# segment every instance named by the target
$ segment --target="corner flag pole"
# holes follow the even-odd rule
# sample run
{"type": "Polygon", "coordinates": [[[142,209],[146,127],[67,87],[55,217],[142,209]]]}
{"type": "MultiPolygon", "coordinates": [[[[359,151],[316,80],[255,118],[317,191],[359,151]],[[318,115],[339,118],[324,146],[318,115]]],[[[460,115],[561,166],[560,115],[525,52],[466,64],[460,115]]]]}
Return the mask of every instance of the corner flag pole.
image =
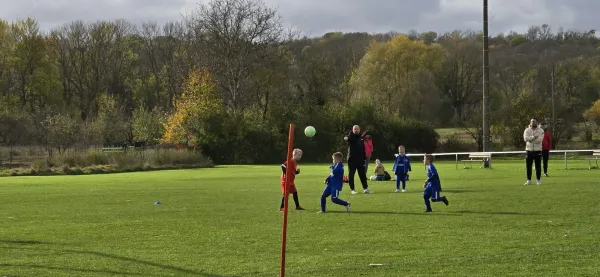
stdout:
{"type": "MultiPolygon", "coordinates": [[[[286,168],[286,176],[284,190],[284,197],[283,224],[282,237],[281,256],[280,277],[285,277],[285,269],[286,247],[287,229],[288,207],[288,202],[289,198],[288,191],[288,184],[290,183],[290,179],[292,175],[291,169],[292,167],[288,165],[286,168]]],[[[294,132],[294,125],[295,124],[291,123],[289,129],[288,145],[287,158],[286,162],[292,159],[293,146],[294,132]]]]}

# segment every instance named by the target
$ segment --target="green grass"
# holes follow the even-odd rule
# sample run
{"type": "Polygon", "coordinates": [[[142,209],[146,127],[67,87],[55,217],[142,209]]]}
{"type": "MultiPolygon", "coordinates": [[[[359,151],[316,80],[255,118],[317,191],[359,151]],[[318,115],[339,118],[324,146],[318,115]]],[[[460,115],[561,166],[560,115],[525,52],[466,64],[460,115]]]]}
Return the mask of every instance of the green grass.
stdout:
{"type": "MultiPolygon", "coordinates": [[[[551,177],[543,179],[544,186],[523,186],[524,162],[494,162],[494,169],[455,169],[454,163],[437,163],[450,207],[434,202],[433,213],[425,215],[422,197],[423,168],[414,164],[407,193],[393,194],[393,182],[370,182],[374,195],[350,195],[346,185],[340,197],[353,203],[353,213],[345,213],[343,208],[328,202],[329,214],[317,214],[323,178],[329,173],[326,165],[300,165],[302,172],[297,178],[300,199],[306,211],[289,211],[287,276],[598,276],[600,258],[598,232],[600,217],[599,190],[600,170],[587,170],[587,161],[569,161],[570,170],[563,170],[561,161],[557,160],[551,164],[551,177]]],[[[232,166],[205,169],[82,176],[12,177],[0,179],[0,249],[0,276],[278,276],[279,269],[282,215],[277,210],[280,201],[279,166],[232,166]],[[158,199],[163,205],[154,205],[158,199]]]]}
{"type": "Polygon", "coordinates": [[[439,137],[448,137],[454,135],[459,135],[470,136],[466,129],[464,128],[438,128],[434,130],[441,136],[439,137]]]}

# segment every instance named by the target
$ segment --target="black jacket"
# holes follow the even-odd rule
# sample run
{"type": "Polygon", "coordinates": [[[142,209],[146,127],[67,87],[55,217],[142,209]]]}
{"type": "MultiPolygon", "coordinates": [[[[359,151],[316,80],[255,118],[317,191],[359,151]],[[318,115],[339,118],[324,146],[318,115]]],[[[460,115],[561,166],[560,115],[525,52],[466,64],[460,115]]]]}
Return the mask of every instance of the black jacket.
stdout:
{"type": "Polygon", "coordinates": [[[348,154],[347,156],[349,164],[357,165],[361,165],[365,163],[366,158],[366,154],[364,145],[364,141],[361,135],[350,132],[348,135],[348,141],[347,139],[348,147],[348,154]]]}

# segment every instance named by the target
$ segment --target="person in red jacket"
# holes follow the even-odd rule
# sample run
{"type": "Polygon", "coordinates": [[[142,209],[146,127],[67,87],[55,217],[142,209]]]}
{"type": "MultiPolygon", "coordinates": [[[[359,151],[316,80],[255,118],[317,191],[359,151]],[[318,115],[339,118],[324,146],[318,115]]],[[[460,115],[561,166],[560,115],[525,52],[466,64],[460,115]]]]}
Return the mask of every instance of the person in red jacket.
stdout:
{"type": "Polygon", "coordinates": [[[368,172],[368,166],[372,155],[373,149],[373,145],[371,136],[365,132],[364,134],[363,132],[364,143],[365,153],[366,155],[365,172],[368,172]]]}
{"type": "Polygon", "coordinates": [[[545,122],[543,123],[542,123],[540,127],[544,130],[544,135],[542,143],[542,153],[543,163],[544,177],[548,177],[547,171],[548,167],[549,154],[551,149],[552,149],[552,141],[550,129],[545,122]]]}

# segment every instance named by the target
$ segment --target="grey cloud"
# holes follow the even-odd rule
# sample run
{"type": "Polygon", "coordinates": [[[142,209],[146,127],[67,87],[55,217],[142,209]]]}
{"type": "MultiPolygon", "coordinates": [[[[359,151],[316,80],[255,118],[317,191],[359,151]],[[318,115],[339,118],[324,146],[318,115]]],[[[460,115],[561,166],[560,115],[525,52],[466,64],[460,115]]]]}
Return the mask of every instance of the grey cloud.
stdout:
{"type": "Polygon", "coordinates": [[[185,0],[98,0],[94,1],[90,0],[37,0],[23,1],[1,0],[0,2],[5,2],[12,1],[7,7],[2,3],[3,9],[0,10],[0,18],[11,21],[28,17],[32,17],[39,21],[42,28],[47,29],[53,28],[75,20],[82,20],[86,22],[94,22],[100,20],[105,20],[126,19],[137,24],[144,21],[154,21],[163,22],[181,19],[181,8],[189,3],[185,0]]]}
{"type": "Polygon", "coordinates": [[[287,22],[305,32],[315,35],[319,35],[327,31],[341,30],[346,31],[385,32],[395,30],[407,30],[419,27],[419,15],[425,12],[435,11],[438,7],[437,1],[391,0],[375,0],[369,1],[355,0],[351,1],[337,0],[282,0],[271,0],[270,3],[278,3],[280,13],[287,22]]]}
{"type": "Polygon", "coordinates": [[[600,1],[579,0],[569,1],[571,2],[563,1],[556,0],[552,2],[561,2],[564,6],[566,2],[573,10],[577,11],[577,14],[571,28],[584,29],[593,29],[597,28],[600,24],[600,19],[598,16],[598,12],[600,9],[600,1]]]}
{"type": "MultiPolygon", "coordinates": [[[[481,30],[481,1],[471,0],[293,0],[263,0],[268,5],[277,8],[286,25],[294,26],[304,33],[315,36],[330,31],[346,31],[381,32],[394,31],[405,32],[409,30],[445,32],[460,29],[481,30]]],[[[182,13],[190,12],[198,2],[207,2],[208,0],[34,0],[26,1],[0,0],[0,18],[10,21],[31,17],[39,21],[43,29],[49,29],[74,20],[82,20],[89,22],[100,20],[126,19],[137,24],[146,21],[156,21],[162,23],[167,21],[180,20],[182,13]]],[[[596,27],[600,22],[595,13],[600,9],[600,0],[527,0],[489,0],[490,8],[490,33],[506,32],[510,30],[525,31],[529,25],[549,24],[554,28],[587,30],[596,27]]]]}

